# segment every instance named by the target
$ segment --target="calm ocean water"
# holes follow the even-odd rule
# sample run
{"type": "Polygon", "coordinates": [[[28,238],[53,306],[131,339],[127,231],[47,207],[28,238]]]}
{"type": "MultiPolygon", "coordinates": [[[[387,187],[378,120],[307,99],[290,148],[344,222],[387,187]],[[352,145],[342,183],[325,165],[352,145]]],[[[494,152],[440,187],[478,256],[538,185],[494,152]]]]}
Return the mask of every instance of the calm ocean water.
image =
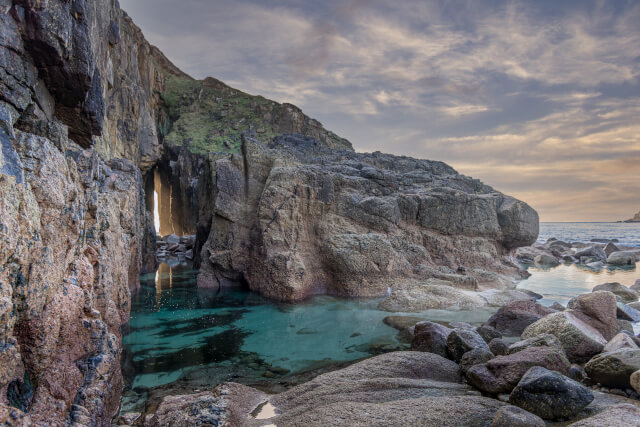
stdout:
{"type": "Polygon", "coordinates": [[[544,222],[540,224],[540,232],[538,241],[542,243],[552,237],[569,242],[588,242],[592,239],[618,239],[621,245],[635,246],[640,248],[640,223],[604,223],[600,222],[586,223],[572,223],[544,222]]]}

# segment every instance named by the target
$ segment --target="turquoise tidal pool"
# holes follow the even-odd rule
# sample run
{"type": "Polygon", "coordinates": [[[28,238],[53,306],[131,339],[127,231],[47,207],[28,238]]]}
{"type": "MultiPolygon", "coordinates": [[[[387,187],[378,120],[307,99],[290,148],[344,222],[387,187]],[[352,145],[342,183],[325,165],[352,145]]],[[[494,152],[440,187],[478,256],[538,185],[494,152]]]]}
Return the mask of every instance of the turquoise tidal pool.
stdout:
{"type": "MultiPolygon", "coordinates": [[[[122,366],[125,382],[121,412],[143,411],[147,404],[167,394],[182,394],[210,388],[227,381],[239,382],[275,392],[307,380],[318,374],[376,354],[409,348],[409,344],[398,331],[383,321],[387,316],[398,315],[444,322],[462,321],[474,324],[481,324],[495,312],[496,308],[467,311],[430,310],[419,313],[393,313],[377,310],[379,299],[345,299],[321,295],[300,303],[276,303],[244,290],[213,291],[196,287],[196,272],[187,263],[171,267],[163,263],[156,274],[141,276],[142,289],[132,298],[131,320],[124,331],[122,366]]],[[[565,304],[572,297],[589,291],[598,284],[616,281],[628,286],[640,277],[636,269],[610,269],[594,270],[573,265],[563,265],[550,269],[529,267],[530,278],[519,283],[517,287],[543,294],[542,305],[549,305],[556,301],[565,304]]]]}

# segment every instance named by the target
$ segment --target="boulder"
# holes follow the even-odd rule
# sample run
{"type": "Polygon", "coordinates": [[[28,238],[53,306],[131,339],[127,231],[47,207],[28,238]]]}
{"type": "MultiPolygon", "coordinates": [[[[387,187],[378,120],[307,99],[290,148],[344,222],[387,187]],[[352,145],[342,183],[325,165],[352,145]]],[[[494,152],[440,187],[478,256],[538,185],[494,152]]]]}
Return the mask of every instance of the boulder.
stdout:
{"type": "Polygon", "coordinates": [[[551,334],[544,334],[516,342],[510,345],[507,350],[507,354],[513,354],[521,351],[527,348],[544,346],[547,347],[554,347],[564,351],[562,345],[562,344],[556,336],[551,334]]]}
{"type": "Polygon", "coordinates": [[[411,345],[411,350],[432,353],[439,355],[445,358],[449,358],[447,347],[447,339],[452,330],[442,325],[432,322],[426,321],[415,324],[414,329],[414,333],[411,345]]]}
{"type": "Polygon", "coordinates": [[[616,351],[624,348],[639,349],[632,337],[625,333],[620,333],[615,336],[607,343],[603,349],[603,353],[608,353],[616,351]]]}
{"type": "Polygon", "coordinates": [[[638,293],[624,286],[617,282],[612,282],[603,284],[597,286],[592,289],[592,292],[603,291],[607,291],[611,292],[616,295],[621,297],[623,303],[628,303],[633,302],[638,300],[638,293]]]}
{"type": "Polygon", "coordinates": [[[484,364],[479,364],[471,367],[466,373],[466,378],[469,383],[480,390],[490,394],[509,393],[516,385],[527,371],[534,366],[542,366],[548,369],[558,371],[564,374],[568,374],[571,365],[563,351],[553,347],[531,347],[514,354],[503,356],[498,356],[484,364]]]}
{"type": "Polygon", "coordinates": [[[616,333],[625,332],[627,332],[633,335],[634,332],[633,325],[630,321],[621,319],[617,319],[617,326],[616,333]]]}
{"type": "Polygon", "coordinates": [[[603,249],[607,257],[613,253],[616,252],[620,251],[620,249],[612,242],[608,242],[603,249]]]}
{"type": "Polygon", "coordinates": [[[603,337],[607,340],[611,339],[616,334],[617,322],[616,310],[617,311],[615,295],[610,292],[602,291],[593,291],[595,292],[580,295],[574,298],[569,301],[567,307],[573,310],[575,315],[601,333],[603,337]]]}
{"type": "Polygon", "coordinates": [[[594,381],[608,387],[620,388],[625,389],[631,386],[630,379],[631,375],[640,369],[640,349],[623,348],[612,352],[599,354],[588,361],[585,366],[585,370],[588,376],[594,381]]]}
{"type": "Polygon", "coordinates": [[[619,252],[614,252],[610,254],[607,258],[607,264],[615,266],[631,266],[635,265],[636,261],[636,253],[629,251],[617,251],[619,252]]]}
{"type": "Polygon", "coordinates": [[[638,293],[640,293],[640,279],[637,279],[634,284],[630,286],[630,289],[638,293]]]}
{"type": "Polygon", "coordinates": [[[492,422],[491,427],[545,427],[545,422],[540,417],[516,406],[509,405],[503,407],[498,410],[492,422]]]}
{"type": "Polygon", "coordinates": [[[528,370],[510,394],[509,402],[547,420],[569,419],[575,416],[594,400],[594,395],[587,387],[557,372],[554,372],[539,366],[535,366],[528,370]]]}
{"type": "Polygon", "coordinates": [[[179,244],[180,242],[180,237],[174,234],[170,234],[163,237],[163,241],[167,243],[168,245],[179,244]]]}
{"type": "Polygon", "coordinates": [[[502,338],[502,334],[492,327],[487,325],[484,325],[477,328],[476,327],[476,332],[486,341],[484,342],[490,343],[493,339],[498,338],[502,338]]]}
{"type": "Polygon", "coordinates": [[[486,300],[471,291],[454,287],[451,282],[438,279],[428,279],[424,281],[403,281],[393,285],[391,294],[381,302],[378,307],[379,309],[392,312],[418,312],[431,309],[470,310],[482,307],[487,304],[486,300]]]}
{"type": "Polygon", "coordinates": [[[385,324],[399,331],[398,335],[400,340],[408,342],[411,342],[413,337],[414,327],[416,323],[423,321],[423,319],[411,316],[388,316],[383,319],[383,321],[385,324]]]}
{"type": "Polygon", "coordinates": [[[627,320],[633,322],[640,322],[640,311],[628,305],[618,301],[616,305],[617,309],[616,314],[618,319],[627,320]]]}
{"type": "Polygon", "coordinates": [[[487,362],[495,357],[493,353],[489,350],[484,348],[477,348],[464,353],[459,363],[460,371],[464,374],[473,366],[487,362]]]}
{"type": "Polygon", "coordinates": [[[469,351],[478,348],[490,351],[488,345],[480,335],[476,331],[468,329],[456,328],[451,331],[451,332],[447,338],[447,347],[449,355],[457,362],[459,362],[464,354],[469,351]]]}
{"type": "Polygon", "coordinates": [[[625,426],[629,427],[636,426],[634,427],[640,426],[640,407],[627,403],[612,406],[593,416],[568,425],[571,427],[616,427],[625,426]]]}
{"type": "Polygon", "coordinates": [[[637,392],[640,393],[640,370],[638,370],[631,375],[630,380],[631,387],[637,392]]]}
{"type": "Polygon", "coordinates": [[[556,312],[553,310],[543,306],[533,301],[514,301],[500,308],[492,317],[488,319],[485,325],[493,327],[497,331],[508,336],[519,336],[524,330],[528,326],[547,315],[556,312]]]}
{"type": "Polygon", "coordinates": [[[490,341],[489,344],[489,348],[491,352],[495,355],[506,355],[508,350],[508,346],[507,342],[502,339],[498,338],[496,338],[490,341]]]}
{"type": "Polygon", "coordinates": [[[538,265],[545,266],[556,266],[560,264],[560,262],[554,256],[547,254],[539,254],[541,255],[537,255],[534,259],[534,263],[538,265]]]}
{"type": "Polygon", "coordinates": [[[595,260],[606,261],[607,257],[606,253],[604,251],[601,247],[597,246],[591,246],[581,249],[574,254],[575,257],[580,260],[583,258],[590,258],[595,260]]]}
{"type": "Polygon", "coordinates": [[[549,308],[558,311],[563,311],[565,310],[565,306],[564,306],[558,302],[554,302],[549,308]]]}
{"type": "Polygon", "coordinates": [[[595,355],[600,353],[607,341],[604,338],[598,331],[578,318],[571,310],[564,311],[550,314],[527,327],[522,335],[522,339],[532,338],[542,334],[551,334],[556,336],[560,340],[568,358],[573,362],[583,362],[588,360],[595,355]]]}

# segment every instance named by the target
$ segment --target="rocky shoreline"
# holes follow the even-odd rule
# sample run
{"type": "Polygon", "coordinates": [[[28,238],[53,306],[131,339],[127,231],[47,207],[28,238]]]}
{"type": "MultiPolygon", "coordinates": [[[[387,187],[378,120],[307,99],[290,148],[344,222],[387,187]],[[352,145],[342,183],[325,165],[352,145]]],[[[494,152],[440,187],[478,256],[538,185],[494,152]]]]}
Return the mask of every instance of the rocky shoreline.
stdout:
{"type": "Polygon", "coordinates": [[[403,425],[412,424],[435,425],[537,426],[554,425],[591,426],[640,424],[640,337],[634,334],[632,322],[640,322],[640,279],[630,288],[617,284],[603,284],[570,300],[566,307],[558,304],[548,307],[537,304],[535,294],[530,293],[528,300],[517,300],[505,304],[484,324],[476,327],[459,321],[447,324],[421,320],[415,317],[397,317],[384,319],[411,342],[411,350],[387,353],[317,377],[278,394],[268,394],[253,388],[233,383],[225,383],[210,391],[165,397],[145,414],[126,414],[119,420],[120,425],[173,426],[202,423],[239,426],[340,425],[403,425]]]}

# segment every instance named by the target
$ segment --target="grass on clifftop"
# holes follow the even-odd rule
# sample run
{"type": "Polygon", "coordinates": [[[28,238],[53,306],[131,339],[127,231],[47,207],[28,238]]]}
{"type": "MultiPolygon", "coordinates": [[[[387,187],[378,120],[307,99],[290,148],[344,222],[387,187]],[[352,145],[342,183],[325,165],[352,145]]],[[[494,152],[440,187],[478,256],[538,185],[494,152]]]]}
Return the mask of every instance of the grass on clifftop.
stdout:
{"type": "MultiPolygon", "coordinates": [[[[261,96],[253,96],[232,88],[217,80],[210,78],[200,81],[168,73],[165,73],[165,86],[161,96],[167,107],[172,125],[164,136],[166,143],[175,146],[185,146],[192,152],[198,154],[207,154],[211,152],[240,152],[241,133],[249,130],[254,130],[262,141],[269,141],[281,131],[282,110],[284,106],[261,96]]],[[[324,131],[330,144],[335,147],[352,150],[351,145],[348,141],[328,131],[324,131]]]]}

